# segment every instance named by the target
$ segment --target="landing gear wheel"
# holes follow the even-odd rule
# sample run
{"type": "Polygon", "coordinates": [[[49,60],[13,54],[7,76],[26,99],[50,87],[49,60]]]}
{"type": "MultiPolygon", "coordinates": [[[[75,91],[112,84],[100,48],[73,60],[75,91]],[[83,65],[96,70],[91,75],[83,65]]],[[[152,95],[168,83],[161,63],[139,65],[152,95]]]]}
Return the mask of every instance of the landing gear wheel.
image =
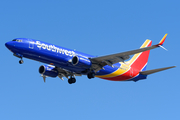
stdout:
{"type": "Polygon", "coordinates": [[[19,64],[23,64],[24,62],[25,61],[21,60],[20,59],[19,64]]]}
{"type": "Polygon", "coordinates": [[[74,78],[70,78],[69,80],[68,78],[68,83],[71,84],[76,82],[76,79],[74,78]]]}
{"type": "Polygon", "coordinates": [[[90,79],[95,77],[95,73],[93,72],[91,72],[87,74],[87,77],[90,79]]]}

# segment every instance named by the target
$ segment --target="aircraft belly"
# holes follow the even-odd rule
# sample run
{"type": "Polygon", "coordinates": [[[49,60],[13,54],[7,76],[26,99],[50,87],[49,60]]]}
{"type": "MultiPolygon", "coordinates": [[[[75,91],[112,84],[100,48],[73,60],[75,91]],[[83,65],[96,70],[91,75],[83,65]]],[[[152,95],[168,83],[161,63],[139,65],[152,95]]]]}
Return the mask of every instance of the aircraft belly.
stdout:
{"type": "Polygon", "coordinates": [[[47,53],[47,52],[45,53],[41,51],[42,52],[33,51],[29,52],[31,51],[25,52],[24,50],[23,57],[27,58],[41,62],[48,64],[53,63],[54,65],[54,66],[68,70],[74,72],[78,72],[78,73],[85,70],[84,68],[79,68],[75,67],[68,62],[68,60],[73,59],[70,57],[68,57],[64,55],[61,55],[57,56],[57,54],[47,53]]]}

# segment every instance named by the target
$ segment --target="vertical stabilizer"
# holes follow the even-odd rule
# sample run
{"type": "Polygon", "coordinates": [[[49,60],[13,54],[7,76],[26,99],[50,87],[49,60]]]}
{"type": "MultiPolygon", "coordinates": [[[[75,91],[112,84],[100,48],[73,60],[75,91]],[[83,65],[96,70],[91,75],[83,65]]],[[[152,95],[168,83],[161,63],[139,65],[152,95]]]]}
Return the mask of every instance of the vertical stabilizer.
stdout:
{"type": "MultiPolygon", "coordinates": [[[[133,68],[134,68],[139,71],[143,71],[147,68],[146,67],[148,61],[150,50],[147,51],[135,54],[131,59],[131,61],[130,59],[127,63],[133,68]]],[[[140,48],[148,47],[151,46],[152,42],[152,41],[147,39],[140,48]]]]}

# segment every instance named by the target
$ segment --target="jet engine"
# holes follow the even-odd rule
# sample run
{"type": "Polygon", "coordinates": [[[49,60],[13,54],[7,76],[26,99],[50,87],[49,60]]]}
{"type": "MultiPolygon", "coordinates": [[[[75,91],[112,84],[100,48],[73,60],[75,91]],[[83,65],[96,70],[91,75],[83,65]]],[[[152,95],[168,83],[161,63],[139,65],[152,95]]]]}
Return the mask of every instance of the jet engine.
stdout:
{"type": "Polygon", "coordinates": [[[58,70],[53,66],[43,65],[39,67],[39,73],[45,76],[53,77],[57,77],[58,75],[58,70]]]}
{"type": "Polygon", "coordinates": [[[82,57],[75,56],[71,59],[73,60],[71,61],[74,66],[77,66],[83,68],[90,68],[92,64],[90,60],[86,58],[82,57]]]}

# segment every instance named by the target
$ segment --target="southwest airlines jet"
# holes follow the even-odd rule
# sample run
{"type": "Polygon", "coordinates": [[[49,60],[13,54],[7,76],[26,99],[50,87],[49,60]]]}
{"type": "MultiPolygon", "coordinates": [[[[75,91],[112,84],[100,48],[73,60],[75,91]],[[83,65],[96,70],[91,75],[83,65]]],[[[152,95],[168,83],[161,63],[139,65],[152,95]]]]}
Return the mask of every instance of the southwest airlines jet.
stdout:
{"type": "Polygon", "coordinates": [[[19,64],[23,64],[23,57],[42,62],[46,64],[39,67],[39,72],[43,78],[45,83],[46,77],[58,77],[63,80],[63,77],[66,77],[68,79],[68,83],[71,84],[76,82],[75,76],[79,76],[86,75],[89,79],[97,77],[108,80],[115,81],[136,81],[147,78],[147,75],[157,72],[175,67],[175,66],[168,67],[150,70],[146,70],[150,50],[159,47],[166,48],[162,47],[167,35],[166,33],[165,35],[159,43],[151,46],[152,41],[147,39],[139,49],[137,49],[125,52],[103,56],[97,57],[80,52],[44,42],[43,41],[25,38],[16,38],[11,41],[6,43],[5,46],[12,52],[14,56],[20,58],[19,64]],[[130,55],[135,55],[128,61],[130,55]]]}

